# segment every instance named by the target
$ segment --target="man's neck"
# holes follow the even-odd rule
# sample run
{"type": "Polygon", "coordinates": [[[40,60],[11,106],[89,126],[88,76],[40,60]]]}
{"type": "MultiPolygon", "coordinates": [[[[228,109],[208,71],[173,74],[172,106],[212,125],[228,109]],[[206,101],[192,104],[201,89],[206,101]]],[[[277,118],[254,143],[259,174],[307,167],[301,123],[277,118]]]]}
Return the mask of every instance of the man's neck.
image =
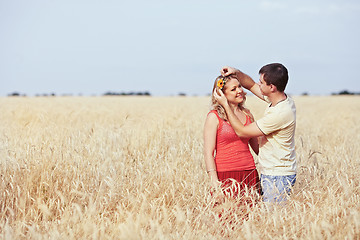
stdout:
{"type": "Polygon", "coordinates": [[[271,107],[272,107],[276,106],[279,102],[284,101],[287,97],[287,95],[283,92],[276,92],[274,93],[273,93],[268,96],[269,100],[271,103],[271,107]]]}

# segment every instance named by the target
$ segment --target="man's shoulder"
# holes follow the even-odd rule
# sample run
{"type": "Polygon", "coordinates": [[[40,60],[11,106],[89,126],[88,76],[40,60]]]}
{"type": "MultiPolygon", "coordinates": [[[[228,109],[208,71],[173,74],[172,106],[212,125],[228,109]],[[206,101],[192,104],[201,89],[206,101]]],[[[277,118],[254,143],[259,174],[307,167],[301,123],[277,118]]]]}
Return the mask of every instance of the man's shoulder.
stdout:
{"type": "Polygon", "coordinates": [[[286,99],[275,106],[274,110],[278,111],[279,112],[290,113],[294,113],[296,112],[296,108],[294,100],[290,97],[288,95],[286,99]]]}
{"type": "Polygon", "coordinates": [[[295,102],[291,96],[287,95],[285,96],[287,96],[286,101],[286,103],[290,105],[295,107],[295,102]]]}
{"type": "Polygon", "coordinates": [[[292,100],[291,99],[287,99],[273,107],[269,107],[268,110],[265,115],[266,116],[268,120],[275,122],[279,124],[287,124],[290,122],[294,122],[296,119],[296,110],[292,100]]]}

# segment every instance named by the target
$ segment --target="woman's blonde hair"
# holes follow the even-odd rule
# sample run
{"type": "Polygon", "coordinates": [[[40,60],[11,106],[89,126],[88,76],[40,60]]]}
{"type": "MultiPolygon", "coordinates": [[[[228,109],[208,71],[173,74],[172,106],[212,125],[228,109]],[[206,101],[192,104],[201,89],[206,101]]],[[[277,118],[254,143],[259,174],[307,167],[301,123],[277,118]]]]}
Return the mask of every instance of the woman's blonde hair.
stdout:
{"type": "MultiPolygon", "coordinates": [[[[228,120],[225,109],[218,103],[213,94],[215,90],[224,92],[227,86],[226,87],[226,83],[232,78],[236,78],[235,77],[234,75],[224,76],[226,77],[219,75],[215,80],[213,87],[211,101],[211,110],[216,110],[220,118],[224,119],[224,120],[228,121],[228,120]],[[224,83],[224,84],[221,89],[217,83],[222,80],[224,83]]],[[[244,99],[245,100],[238,104],[238,107],[242,110],[248,115],[249,110],[244,107],[244,105],[246,98],[246,94],[245,91],[243,97],[244,99]]]]}

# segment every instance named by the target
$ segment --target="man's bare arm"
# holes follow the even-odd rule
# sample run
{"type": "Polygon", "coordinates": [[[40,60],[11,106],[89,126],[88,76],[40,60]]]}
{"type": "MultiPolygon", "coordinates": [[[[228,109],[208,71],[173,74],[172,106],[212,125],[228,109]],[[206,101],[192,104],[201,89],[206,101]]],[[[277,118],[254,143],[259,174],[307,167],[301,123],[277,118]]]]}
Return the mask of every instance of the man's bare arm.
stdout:
{"type": "Polygon", "coordinates": [[[227,114],[228,118],[229,121],[236,134],[240,137],[245,138],[250,138],[255,137],[262,136],[264,135],[262,131],[258,128],[257,124],[254,122],[246,126],[244,126],[240,120],[237,117],[233,111],[227,103],[225,106],[223,106],[227,114]]]}
{"type": "Polygon", "coordinates": [[[220,91],[219,90],[220,96],[215,90],[213,94],[217,100],[224,108],[226,112],[229,121],[236,134],[240,137],[245,138],[250,138],[254,137],[263,136],[264,135],[262,131],[260,130],[256,124],[257,123],[252,123],[246,126],[244,126],[240,120],[237,117],[233,111],[230,107],[224,94],[220,91]]]}
{"type": "Polygon", "coordinates": [[[237,69],[230,67],[223,67],[221,70],[221,74],[224,76],[229,76],[227,75],[235,74],[241,85],[243,87],[248,90],[249,90],[255,95],[261,99],[264,100],[264,97],[262,93],[258,84],[256,84],[254,80],[248,75],[242,72],[238,69],[237,69]]]}

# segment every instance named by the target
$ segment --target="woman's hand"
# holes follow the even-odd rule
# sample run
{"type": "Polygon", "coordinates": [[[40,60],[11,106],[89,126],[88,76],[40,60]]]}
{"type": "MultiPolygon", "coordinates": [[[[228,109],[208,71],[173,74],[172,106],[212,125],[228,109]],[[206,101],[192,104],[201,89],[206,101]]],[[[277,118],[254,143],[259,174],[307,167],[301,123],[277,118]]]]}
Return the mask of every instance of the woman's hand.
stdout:
{"type": "Polygon", "coordinates": [[[211,194],[215,203],[216,204],[220,204],[224,202],[225,200],[225,196],[222,190],[222,185],[220,181],[216,180],[217,181],[212,181],[212,185],[211,194]]]}

